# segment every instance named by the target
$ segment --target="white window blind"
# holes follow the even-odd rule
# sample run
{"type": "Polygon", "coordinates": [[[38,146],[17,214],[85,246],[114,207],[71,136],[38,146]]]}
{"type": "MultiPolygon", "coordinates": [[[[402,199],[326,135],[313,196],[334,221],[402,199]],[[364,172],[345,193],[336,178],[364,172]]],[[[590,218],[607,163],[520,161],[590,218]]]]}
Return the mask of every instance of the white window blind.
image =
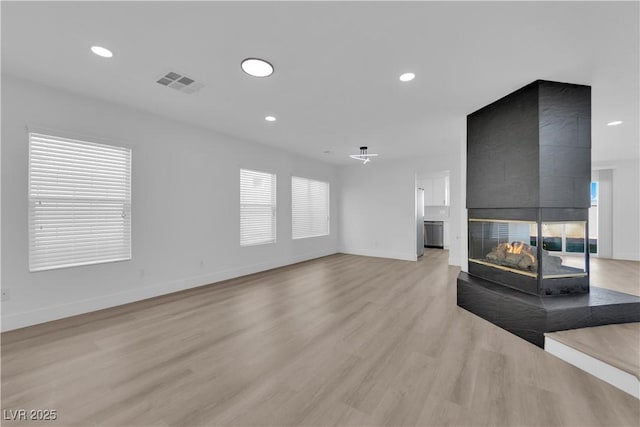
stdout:
{"type": "Polygon", "coordinates": [[[29,186],[28,190],[29,208],[29,271],[36,271],[131,259],[131,149],[29,132],[29,186]]]}
{"type": "Polygon", "coordinates": [[[240,245],[245,246],[276,242],[276,175],[252,170],[240,169],[240,245]]]}
{"type": "Polygon", "coordinates": [[[327,235],[329,234],[329,183],[310,179],[292,176],[292,238],[296,239],[327,235]]]}

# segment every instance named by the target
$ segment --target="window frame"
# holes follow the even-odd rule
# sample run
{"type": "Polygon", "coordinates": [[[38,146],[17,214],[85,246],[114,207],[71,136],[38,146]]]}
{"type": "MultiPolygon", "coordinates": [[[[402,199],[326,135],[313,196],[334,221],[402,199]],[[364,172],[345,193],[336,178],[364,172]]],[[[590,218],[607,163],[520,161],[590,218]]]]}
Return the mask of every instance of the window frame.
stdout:
{"type": "Polygon", "coordinates": [[[37,272],[126,261],[132,260],[132,148],[89,137],[68,136],[60,132],[27,129],[28,154],[27,221],[29,272],[37,272]],[[91,169],[87,164],[92,162],[102,166],[119,158],[122,163],[118,168],[121,172],[102,172],[108,178],[100,180],[94,172],[100,168],[91,169]],[[113,188],[110,193],[105,188],[105,180],[123,179],[122,186],[113,188]],[[104,237],[104,229],[97,231],[101,227],[114,227],[121,236],[104,237]],[[82,232],[83,224],[77,220],[77,215],[88,212],[92,220],[84,223],[84,228],[91,228],[82,232]],[[56,235],[53,239],[40,232],[48,223],[48,233],[53,231],[56,235]],[[113,217],[105,222],[94,218],[100,214],[113,217]],[[113,242],[123,241],[121,251],[114,250],[113,242]],[[83,187],[90,186],[89,194],[77,194],[83,187]],[[122,223],[118,226],[117,211],[121,212],[122,223]],[[55,215],[63,216],[63,221],[54,221],[55,215]],[[53,176],[47,179],[43,177],[48,174],[53,176]],[[54,165],[56,159],[58,163],[58,170],[54,165]],[[47,156],[54,160],[48,163],[47,156]],[[80,173],[74,176],[72,170],[80,173]],[[60,228],[67,229],[60,233],[60,228]]]}
{"type": "Polygon", "coordinates": [[[259,246],[277,243],[277,174],[272,172],[250,168],[240,167],[239,211],[239,219],[240,223],[239,230],[239,242],[241,247],[259,246]],[[260,241],[250,242],[243,243],[243,206],[271,206],[272,230],[272,234],[271,238],[260,241]],[[243,197],[242,193],[243,189],[242,181],[243,177],[243,171],[257,174],[268,175],[272,177],[272,201],[271,205],[251,203],[253,204],[243,204],[243,197]]]}
{"type": "Polygon", "coordinates": [[[318,179],[294,175],[291,175],[291,236],[292,240],[296,240],[329,236],[331,233],[331,201],[330,203],[331,195],[331,184],[329,181],[325,181],[318,179]],[[326,185],[326,232],[319,234],[296,235],[294,227],[295,223],[294,219],[295,213],[294,188],[294,180],[305,180],[309,184],[313,182],[320,183],[326,185]]]}

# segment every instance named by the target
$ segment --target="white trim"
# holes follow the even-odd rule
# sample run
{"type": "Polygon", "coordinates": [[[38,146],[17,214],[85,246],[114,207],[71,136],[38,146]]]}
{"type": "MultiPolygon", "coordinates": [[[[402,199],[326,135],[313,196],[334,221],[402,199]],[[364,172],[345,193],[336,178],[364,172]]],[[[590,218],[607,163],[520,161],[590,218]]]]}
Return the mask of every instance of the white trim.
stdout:
{"type": "Polygon", "coordinates": [[[545,351],[561,359],[631,395],[640,400],[640,382],[637,377],[566,345],[559,342],[545,335],[545,351]]]}
{"type": "Polygon", "coordinates": [[[619,260],[640,261],[640,253],[626,252],[614,252],[613,257],[610,259],[619,260]]]}
{"type": "Polygon", "coordinates": [[[340,252],[345,254],[363,256],[394,259],[409,261],[417,261],[417,253],[408,253],[392,252],[382,251],[362,250],[354,249],[354,250],[343,248],[340,252]]]}
{"type": "Polygon", "coordinates": [[[282,262],[266,262],[244,267],[220,271],[208,274],[163,283],[159,283],[123,292],[77,301],[67,304],[56,305],[35,310],[20,312],[2,317],[1,327],[3,332],[24,327],[117,306],[179,291],[202,286],[247,275],[294,264],[300,262],[334,254],[339,252],[334,250],[328,250],[315,253],[304,254],[292,257],[282,262]]]}
{"type": "Polygon", "coordinates": [[[58,137],[75,140],[86,141],[93,143],[116,146],[133,150],[133,145],[125,139],[107,136],[73,131],[68,129],[63,129],[50,126],[35,124],[27,124],[24,128],[27,134],[31,133],[35,133],[49,135],[54,135],[58,137]]]}

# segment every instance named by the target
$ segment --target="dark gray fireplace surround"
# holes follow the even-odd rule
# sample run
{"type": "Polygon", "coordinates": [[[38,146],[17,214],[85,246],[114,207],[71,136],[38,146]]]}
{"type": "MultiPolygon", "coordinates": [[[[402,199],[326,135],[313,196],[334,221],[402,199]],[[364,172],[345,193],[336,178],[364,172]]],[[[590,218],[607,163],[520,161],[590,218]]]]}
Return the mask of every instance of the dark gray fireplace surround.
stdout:
{"type": "Polygon", "coordinates": [[[591,158],[591,88],[587,86],[538,80],[467,116],[467,205],[469,220],[469,273],[461,272],[457,281],[457,305],[543,348],[545,332],[619,323],[640,321],[640,297],[589,286],[588,211],[590,204],[591,158]],[[583,253],[577,259],[581,268],[561,264],[562,258],[545,249],[544,230],[554,224],[570,224],[583,232],[583,253]],[[524,247],[525,255],[504,255],[505,247],[511,248],[524,247]],[[517,231],[527,236],[519,242],[510,242],[517,231]]]}

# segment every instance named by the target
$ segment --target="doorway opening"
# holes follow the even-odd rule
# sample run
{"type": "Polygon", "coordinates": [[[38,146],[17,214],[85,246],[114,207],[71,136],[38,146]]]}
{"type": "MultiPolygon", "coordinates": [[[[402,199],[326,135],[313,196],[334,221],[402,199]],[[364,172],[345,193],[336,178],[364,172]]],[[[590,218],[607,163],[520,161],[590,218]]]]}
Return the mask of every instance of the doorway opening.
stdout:
{"type": "Polygon", "coordinates": [[[416,176],[417,200],[421,200],[420,206],[417,210],[418,241],[422,236],[422,244],[424,248],[445,249],[449,249],[449,230],[450,226],[449,222],[450,208],[450,173],[448,170],[417,173],[416,176]]]}

